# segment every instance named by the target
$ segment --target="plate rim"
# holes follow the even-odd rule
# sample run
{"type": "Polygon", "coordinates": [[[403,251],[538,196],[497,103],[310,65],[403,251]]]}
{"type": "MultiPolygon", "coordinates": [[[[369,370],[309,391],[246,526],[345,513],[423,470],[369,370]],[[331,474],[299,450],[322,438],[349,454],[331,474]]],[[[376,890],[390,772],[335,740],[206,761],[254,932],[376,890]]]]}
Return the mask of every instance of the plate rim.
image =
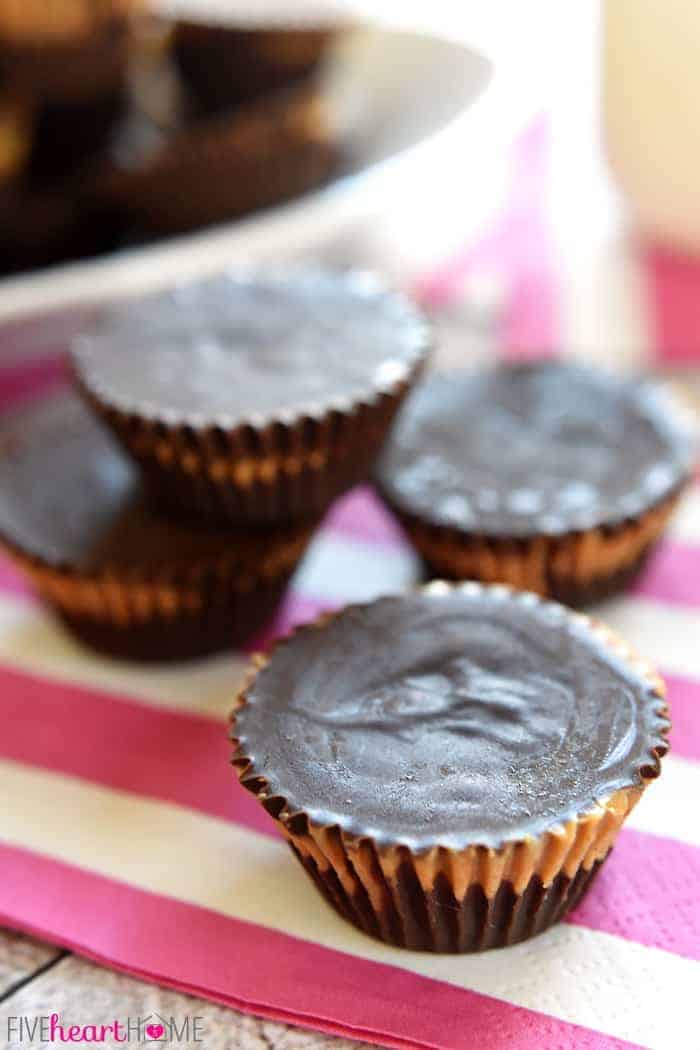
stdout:
{"type": "Polygon", "coordinates": [[[471,129],[498,152],[506,148],[534,111],[523,93],[521,107],[513,105],[513,78],[485,48],[442,33],[379,23],[362,25],[352,31],[369,35],[420,38],[482,56],[491,67],[486,85],[474,101],[418,141],[381,160],[344,175],[316,191],[249,216],[190,233],[123,250],[94,259],[78,260],[0,279],[0,321],[19,321],[55,311],[143,294],[217,272],[241,262],[264,264],[266,255],[292,242],[302,251],[321,243],[330,228],[335,236],[360,215],[370,215],[390,185],[418,175],[421,165],[435,161],[440,153],[471,129]]]}

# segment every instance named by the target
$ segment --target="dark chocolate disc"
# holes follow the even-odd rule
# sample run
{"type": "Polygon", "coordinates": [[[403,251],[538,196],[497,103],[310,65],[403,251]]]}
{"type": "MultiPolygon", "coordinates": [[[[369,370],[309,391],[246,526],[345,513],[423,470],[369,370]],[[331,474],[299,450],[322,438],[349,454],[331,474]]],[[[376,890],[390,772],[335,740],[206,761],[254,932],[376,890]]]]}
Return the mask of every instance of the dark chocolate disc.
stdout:
{"type": "MultiPolygon", "coordinates": [[[[259,561],[274,544],[275,533],[268,530],[240,531],[207,527],[162,517],[150,507],[137,471],[75,395],[62,395],[45,404],[10,417],[0,425],[0,537],[13,548],[46,564],[89,574],[113,569],[149,578],[165,569],[176,575],[193,573],[199,565],[225,559],[228,567],[255,574],[259,561]]],[[[298,528],[300,537],[309,529],[307,524],[298,528]]],[[[295,534],[288,528],[284,535],[289,539],[295,534]]]]}
{"type": "Polygon", "coordinates": [[[117,308],[108,313],[96,331],[80,340],[75,350],[75,363],[83,383],[102,404],[170,423],[185,422],[198,426],[213,424],[230,427],[250,421],[253,425],[305,415],[315,415],[377,397],[409,376],[430,345],[427,327],[420,315],[406,300],[379,287],[371,277],[359,274],[341,275],[312,271],[290,274],[223,276],[117,308]]]}
{"type": "Polygon", "coordinates": [[[504,842],[538,835],[559,822],[591,810],[597,801],[658,771],[658,755],[665,752],[663,702],[651,682],[594,633],[588,620],[529,595],[469,584],[452,589],[441,583],[419,592],[348,609],[324,626],[306,628],[279,646],[248,690],[233,731],[253,766],[247,775],[267,780],[266,794],[285,798],[288,812],[303,811],[321,825],[335,825],[382,843],[404,843],[415,850],[441,844],[459,849],[469,843],[497,847],[504,842]]]}
{"type": "Polygon", "coordinates": [[[382,493],[397,510],[432,524],[486,536],[526,536],[562,533],[631,519],[670,496],[688,476],[691,460],[690,443],[673,422],[657,391],[648,384],[628,381],[589,368],[560,362],[541,362],[498,367],[487,371],[434,375],[417,390],[406,405],[376,474],[382,493]]]}

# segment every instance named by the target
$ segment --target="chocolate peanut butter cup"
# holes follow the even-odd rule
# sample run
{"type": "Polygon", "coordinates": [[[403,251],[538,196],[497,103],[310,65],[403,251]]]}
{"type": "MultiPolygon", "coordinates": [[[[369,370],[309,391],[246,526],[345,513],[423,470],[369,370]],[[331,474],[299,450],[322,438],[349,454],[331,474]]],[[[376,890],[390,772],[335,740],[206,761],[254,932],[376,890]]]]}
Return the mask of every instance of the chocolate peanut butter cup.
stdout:
{"type": "Polygon", "coordinates": [[[292,528],[250,532],[193,527],[157,516],[144,497],[143,486],[132,464],[124,457],[106,430],[88,414],[80,399],[63,394],[50,402],[16,415],[0,425],[0,541],[69,628],[84,642],[111,655],[138,660],[182,660],[229,648],[250,638],[271,615],[312,534],[309,522],[292,528]]]}
{"type": "Polygon", "coordinates": [[[196,118],[184,118],[165,128],[145,125],[118,149],[101,177],[99,196],[123,214],[137,229],[160,234],[174,234],[229,220],[292,198],[319,187],[330,178],[338,164],[339,153],[325,100],[316,81],[308,80],[293,87],[270,94],[218,115],[196,118]]]}
{"type": "Polygon", "coordinates": [[[30,105],[24,102],[7,98],[0,102],[0,194],[9,186],[13,184],[22,173],[29,156],[32,140],[32,114],[30,105]]]}
{"type": "Polygon", "coordinates": [[[64,184],[59,187],[33,184],[21,180],[0,193],[0,273],[12,273],[30,267],[48,265],[68,259],[93,255],[114,248],[118,232],[112,217],[92,208],[79,186],[64,184]]]}
{"type": "Polygon", "coordinates": [[[0,10],[0,75],[13,85],[43,100],[64,101],[99,97],[119,88],[125,79],[131,16],[137,5],[135,0],[4,0],[0,10]]]}
{"type": "Polygon", "coordinates": [[[168,507],[239,521],[268,521],[302,518],[323,512],[335,498],[368,474],[402,400],[420,370],[430,346],[429,330],[417,310],[401,296],[389,292],[367,275],[309,270],[229,274],[116,308],[74,347],[74,366],[83,391],[140,465],[156,497],[168,507]]]}
{"type": "Polygon", "coordinates": [[[327,901],[345,918],[369,934],[401,947],[442,952],[460,952],[505,946],[533,936],[563,917],[579,900],[610,851],[619,828],[650,780],[658,776],[669,727],[663,684],[651,668],[605,627],[560,605],[501,586],[435,583],[417,592],[350,608],[303,628],[256,663],[233,715],[234,764],[242,785],[258,797],[327,901]]]}
{"type": "Polygon", "coordinates": [[[312,73],[318,68],[333,37],[333,32],[327,28],[284,26],[269,28],[236,27],[184,20],[178,23],[174,31],[173,50],[175,61],[185,83],[203,108],[210,110],[224,109],[288,85],[312,73]]]}
{"type": "Polygon", "coordinates": [[[483,372],[434,374],[410,399],[377,468],[376,480],[380,493],[399,518],[413,544],[436,576],[507,583],[576,605],[601,599],[619,590],[634,577],[664,529],[692,470],[693,448],[667,401],[653,387],[573,364],[549,361],[497,367],[483,372]]]}
{"type": "Polygon", "coordinates": [[[34,184],[57,186],[57,181],[74,176],[79,179],[87,164],[98,163],[101,153],[107,146],[116,127],[126,108],[126,94],[119,89],[101,96],[75,102],[46,102],[37,107],[30,163],[31,176],[34,184]]]}

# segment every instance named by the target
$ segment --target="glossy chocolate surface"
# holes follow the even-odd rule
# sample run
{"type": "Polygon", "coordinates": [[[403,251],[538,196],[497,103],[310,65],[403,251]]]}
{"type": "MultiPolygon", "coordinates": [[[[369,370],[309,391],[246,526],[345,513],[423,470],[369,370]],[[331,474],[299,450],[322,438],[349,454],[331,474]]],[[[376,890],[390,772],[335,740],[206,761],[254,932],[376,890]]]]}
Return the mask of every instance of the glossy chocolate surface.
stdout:
{"type": "Polygon", "coordinates": [[[74,358],[83,382],[101,401],[120,409],[171,422],[185,421],[196,425],[218,424],[229,427],[249,421],[254,424],[328,411],[337,405],[341,409],[393,387],[408,375],[430,346],[426,323],[407,301],[380,288],[372,278],[358,274],[342,276],[311,270],[289,275],[219,277],[118,308],[108,314],[96,332],[78,341],[74,358]]]}
{"type": "Polygon", "coordinates": [[[377,471],[379,487],[394,508],[432,524],[484,535],[523,536],[560,533],[633,518],[668,496],[687,478],[692,458],[688,440],[674,425],[657,392],[647,384],[624,381],[590,368],[556,362],[504,366],[483,372],[434,375],[415,391],[404,409],[377,471]]]}
{"type": "Polygon", "coordinates": [[[286,798],[289,812],[303,811],[320,824],[334,824],[384,843],[404,843],[416,849],[441,844],[458,848],[471,843],[496,847],[505,841],[537,835],[558,822],[584,812],[617,789],[640,783],[640,768],[657,769],[653,748],[664,751],[662,703],[650,683],[593,635],[585,622],[554,603],[472,584],[456,589],[436,588],[348,609],[324,627],[305,629],[277,648],[250,688],[233,730],[254,766],[248,775],[267,778],[270,794],[286,798]]]}
{"type": "MultiPolygon", "coordinates": [[[[0,536],[13,547],[48,564],[89,572],[112,567],[152,574],[159,568],[190,573],[201,559],[226,558],[228,564],[255,572],[257,560],[269,552],[275,534],[259,529],[247,533],[181,523],[153,512],[136,471],[115,445],[111,437],[75,396],[67,394],[11,417],[0,425],[0,536]]],[[[294,534],[289,528],[285,534],[289,540],[294,534]]],[[[309,526],[298,529],[302,536],[309,526]]]]}

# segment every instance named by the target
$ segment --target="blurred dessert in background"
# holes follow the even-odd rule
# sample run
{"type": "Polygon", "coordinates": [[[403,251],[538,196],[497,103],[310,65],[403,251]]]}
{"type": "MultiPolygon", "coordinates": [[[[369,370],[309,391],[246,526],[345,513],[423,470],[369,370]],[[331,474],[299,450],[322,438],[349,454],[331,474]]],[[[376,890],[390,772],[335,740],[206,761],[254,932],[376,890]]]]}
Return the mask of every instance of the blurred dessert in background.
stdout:
{"type": "Polygon", "coordinates": [[[95,186],[98,198],[126,219],[135,230],[166,234],[196,229],[228,218],[233,218],[295,196],[319,185],[330,175],[336,163],[337,153],[323,97],[313,81],[265,95],[213,116],[179,122],[167,130],[142,119],[135,134],[125,136],[95,186]]]}
{"type": "Polygon", "coordinates": [[[77,186],[66,184],[56,187],[48,187],[31,183],[17,183],[0,196],[0,273],[7,274],[38,266],[54,264],[66,259],[88,256],[114,248],[119,234],[112,217],[101,213],[82,198],[77,186]]]}
{"type": "Polygon", "coordinates": [[[3,0],[0,10],[0,74],[6,83],[20,87],[40,101],[87,101],[120,89],[127,70],[131,18],[138,0],[3,0]]]}
{"type": "Polygon", "coordinates": [[[157,17],[142,0],[5,0],[0,5],[0,192],[11,186],[13,194],[0,196],[3,241],[0,251],[0,272],[12,272],[101,251],[156,235],[173,234],[234,218],[309,191],[330,178],[340,154],[317,74],[335,33],[327,26],[283,24],[260,29],[248,20],[241,26],[157,17]]]}
{"type": "Polygon", "coordinates": [[[193,21],[182,21],[177,24],[174,37],[174,58],[187,87],[205,109],[220,109],[292,83],[309,75],[318,69],[333,35],[330,29],[295,28],[260,30],[210,25],[193,21]]]}
{"type": "Polygon", "coordinates": [[[116,220],[97,214],[85,173],[93,157],[104,148],[127,106],[128,64],[133,18],[138,7],[135,0],[4,0],[0,8],[0,120],[0,169],[13,165],[11,190],[0,197],[0,218],[3,234],[0,249],[0,268],[6,273],[102,251],[115,245],[116,220]]]}
{"type": "Polygon", "coordinates": [[[17,179],[23,168],[30,150],[31,140],[31,110],[29,106],[8,98],[3,98],[0,102],[0,193],[17,179]]]}
{"type": "Polygon", "coordinates": [[[30,161],[30,174],[33,181],[48,184],[59,182],[62,178],[79,173],[82,165],[87,163],[108,145],[117,123],[127,110],[127,96],[124,84],[120,90],[85,101],[46,102],[37,108],[30,161]]]}

